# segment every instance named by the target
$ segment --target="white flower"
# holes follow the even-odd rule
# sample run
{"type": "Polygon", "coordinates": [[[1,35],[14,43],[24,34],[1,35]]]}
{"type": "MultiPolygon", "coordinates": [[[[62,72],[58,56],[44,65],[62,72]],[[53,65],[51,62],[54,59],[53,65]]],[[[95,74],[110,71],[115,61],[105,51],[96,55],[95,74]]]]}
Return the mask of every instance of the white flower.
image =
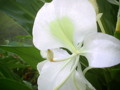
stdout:
{"type": "Polygon", "coordinates": [[[40,75],[38,79],[38,89],[41,90],[72,90],[95,90],[95,89],[85,78],[82,72],[81,67],[79,63],[79,59],[80,55],[82,55],[86,57],[89,63],[89,67],[99,68],[102,67],[109,67],[120,63],[120,41],[117,39],[109,35],[100,33],[97,33],[96,16],[94,8],[88,0],[54,0],[50,3],[46,3],[39,11],[36,17],[33,29],[33,39],[34,45],[43,53],[41,53],[43,57],[47,58],[48,59],[38,64],[37,68],[40,73],[40,75]],[[71,51],[71,55],[66,52],[65,50],[59,48],[66,48],[71,51]]]}
{"type": "MultiPolygon", "coordinates": [[[[79,63],[78,64],[79,60],[79,56],[74,57],[74,56],[71,57],[66,51],[61,49],[56,49],[54,50],[53,51],[54,55],[53,59],[56,59],[56,61],[56,62],[52,62],[48,60],[46,60],[38,64],[37,68],[40,74],[39,78],[38,79],[38,89],[41,90],[67,90],[65,89],[72,90],[87,90],[85,89],[91,90],[95,90],[93,86],[86,80],[81,70],[81,67],[79,63]],[[61,59],[62,60],[67,58],[70,57],[72,58],[65,60],[66,61],[57,62],[58,61],[57,59],[61,59]],[[77,65],[77,70],[76,68],[77,65]]],[[[48,52],[50,52],[49,50],[48,52]]]]}

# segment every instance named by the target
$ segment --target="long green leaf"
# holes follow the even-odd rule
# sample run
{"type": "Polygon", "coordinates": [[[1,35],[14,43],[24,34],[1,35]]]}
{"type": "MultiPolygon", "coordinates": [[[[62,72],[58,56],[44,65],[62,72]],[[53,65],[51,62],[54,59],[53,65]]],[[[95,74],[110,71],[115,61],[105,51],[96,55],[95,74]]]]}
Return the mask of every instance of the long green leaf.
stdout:
{"type": "Polygon", "coordinates": [[[97,1],[99,8],[99,12],[102,13],[103,13],[103,15],[101,19],[102,22],[105,29],[106,33],[113,35],[114,35],[116,24],[117,19],[117,15],[118,7],[112,4],[111,4],[106,0],[97,0],[97,1]]]}
{"type": "MultiPolygon", "coordinates": [[[[15,41],[13,42],[17,41],[15,42],[19,42],[22,40],[20,39],[15,37],[20,36],[28,36],[29,35],[30,36],[23,27],[10,17],[4,13],[5,12],[0,11],[0,45],[7,44],[6,40],[7,41],[10,42],[8,43],[15,41]]],[[[31,40],[31,39],[28,40],[27,38],[27,42],[31,40]]]]}
{"type": "Polygon", "coordinates": [[[14,80],[6,79],[0,78],[0,90],[33,90],[26,85],[18,82],[14,80]]]}
{"type": "Polygon", "coordinates": [[[10,52],[12,52],[18,55],[19,56],[30,65],[34,68],[36,69],[36,65],[39,64],[37,63],[43,60],[40,55],[39,50],[38,51],[35,47],[31,46],[25,47],[20,47],[6,46],[0,46],[0,48],[10,52]]]}
{"type": "Polygon", "coordinates": [[[10,16],[23,26],[31,35],[32,29],[32,28],[34,20],[35,17],[37,12],[43,4],[40,0],[0,0],[0,10],[4,12],[8,15],[10,16]]]}

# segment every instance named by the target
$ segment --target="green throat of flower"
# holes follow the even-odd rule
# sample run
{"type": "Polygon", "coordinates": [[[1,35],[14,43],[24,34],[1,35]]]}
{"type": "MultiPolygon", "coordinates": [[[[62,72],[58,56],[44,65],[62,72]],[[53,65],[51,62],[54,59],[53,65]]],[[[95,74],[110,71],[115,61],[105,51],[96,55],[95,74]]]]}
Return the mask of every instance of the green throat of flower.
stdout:
{"type": "Polygon", "coordinates": [[[65,44],[65,46],[69,47],[69,49],[73,52],[77,52],[77,50],[74,44],[73,45],[74,41],[73,43],[74,39],[73,41],[74,28],[74,24],[72,23],[72,19],[71,21],[68,17],[63,17],[59,19],[57,19],[55,20],[50,23],[50,28],[52,35],[56,38],[61,42],[64,44],[65,44]]]}

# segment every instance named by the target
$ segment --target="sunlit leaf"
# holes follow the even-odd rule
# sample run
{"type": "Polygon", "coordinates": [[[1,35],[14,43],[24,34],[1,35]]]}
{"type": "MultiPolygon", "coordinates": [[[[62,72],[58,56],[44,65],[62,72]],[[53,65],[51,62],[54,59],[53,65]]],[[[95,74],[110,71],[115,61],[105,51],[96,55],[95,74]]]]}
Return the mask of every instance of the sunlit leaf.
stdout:
{"type": "Polygon", "coordinates": [[[30,33],[32,32],[32,30],[33,22],[37,12],[43,4],[40,0],[0,0],[0,10],[4,12],[8,15],[10,16],[19,23],[30,33]]]}
{"type": "Polygon", "coordinates": [[[34,47],[30,46],[26,47],[19,47],[5,46],[0,46],[0,48],[10,52],[12,52],[18,55],[19,56],[26,62],[34,68],[36,69],[36,65],[39,64],[37,63],[43,60],[40,55],[39,50],[38,50],[34,47]]]}
{"type": "MultiPolygon", "coordinates": [[[[6,44],[10,44],[9,43],[14,41],[15,43],[15,41],[19,42],[23,42],[23,37],[22,39],[20,38],[16,38],[21,35],[22,36],[30,36],[23,27],[19,24],[13,19],[11,18],[3,12],[1,10],[0,12],[0,45],[6,44]]],[[[27,42],[25,43],[30,42],[31,39],[29,38],[27,38],[27,42]]]]}

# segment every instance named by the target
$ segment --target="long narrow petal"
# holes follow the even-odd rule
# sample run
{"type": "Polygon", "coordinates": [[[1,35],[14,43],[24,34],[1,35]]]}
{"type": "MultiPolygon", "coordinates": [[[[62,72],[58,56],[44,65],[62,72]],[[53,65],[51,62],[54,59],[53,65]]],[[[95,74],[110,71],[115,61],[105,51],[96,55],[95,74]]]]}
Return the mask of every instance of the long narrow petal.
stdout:
{"type": "MultiPolygon", "coordinates": [[[[60,89],[61,90],[78,90],[76,86],[76,82],[74,81],[75,75],[74,74],[76,73],[73,73],[77,71],[74,71],[70,77],[64,84],[60,89]]],[[[82,89],[81,88],[81,90],[82,90],[82,89]]]]}
{"type": "Polygon", "coordinates": [[[87,57],[89,64],[89,66],[94,67],[109,67],[120,63],[120,40],[116,39],[116,38],[106,34],[99,33],[97,34],[93,34],[88,36],[84,41],[83,49],[87,51],[86,52],[84,55],[87,57]]]}
{"type": "Polygon", "coordinates": [[[65,89],[69,90],[96,90],[85,77],[83,74],[83,72],[82,72],[80,64],[78,64],[77,70],[74,71],[71,76],[61,88],[60,90],[67,90],[65,89]],[[73,88],[74,88],[75,89],[73,89],[73,88]]]}
{"type": "Polygon", "coordinates": [[[81,66],[82,65],[78,64],[77,72],[75,74],[75,80],[77,83],[76,84],[80,90],[96,90],[91,84],[85,77],[83,74],[82,69],[81,71],[81,66]]]}
{"type": "Polygon", "coordinates": [[[77,67],[80,69],[74,71],[71,76],[66,82],[60,89],[61,90],[67,90],[65,89],[70,90],[96,90],[84,76],[82,72],[81,68],[77,67]]]}

